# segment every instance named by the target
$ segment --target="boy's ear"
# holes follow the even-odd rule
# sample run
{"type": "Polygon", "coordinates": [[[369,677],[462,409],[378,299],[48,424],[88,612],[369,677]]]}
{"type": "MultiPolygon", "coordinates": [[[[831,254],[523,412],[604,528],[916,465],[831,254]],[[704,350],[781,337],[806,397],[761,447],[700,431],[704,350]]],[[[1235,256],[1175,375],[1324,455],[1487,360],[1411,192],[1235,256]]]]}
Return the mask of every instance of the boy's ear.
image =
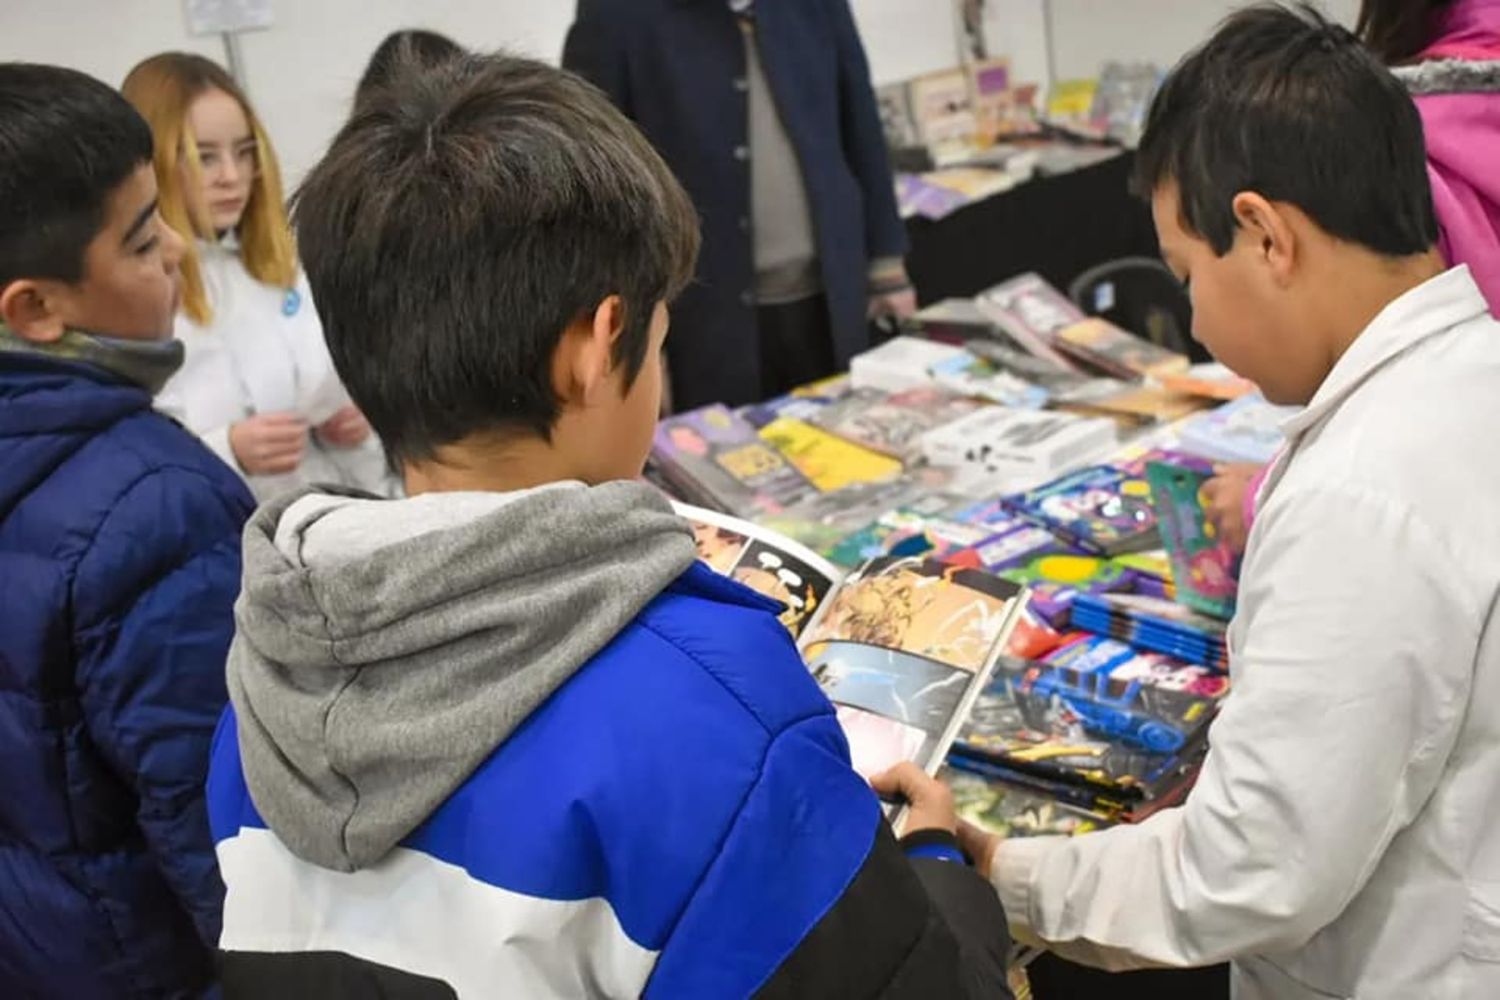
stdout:
{"type": "Polygon", "coordinates": [[[30,279],[21,279],[10,283],[0,290],[0,318],[17,336],[34,343],[53,343],[60,339],[66,331],[66,325],[61,315],[56,311],[49,283],[30,279]]]}
{"type": "Polygon", "coordinates": [[[1234,217],[1245,238],[1251,241],[1256,255],[1270,270],[1272,277],[1279,283],[1285,283],[1290,277],[1298,261],[1299,247],[1295,231],[1285,213],[1263,196],[1255,192],[1243,191],[1235,195],[1232,204],[1234,217]]]}
{"type": "Polygon", "coordinates": [[[611,295],[600,302],[592,313],[582,315],[571,324],[565,332],[555,357],[553,376],[558,395],[566,402],[588,405],[596,401],[600,393],[612,385],[614,370],[614,345],[623,332],[625,323],[625,306],[621,296],[611,295]]]}

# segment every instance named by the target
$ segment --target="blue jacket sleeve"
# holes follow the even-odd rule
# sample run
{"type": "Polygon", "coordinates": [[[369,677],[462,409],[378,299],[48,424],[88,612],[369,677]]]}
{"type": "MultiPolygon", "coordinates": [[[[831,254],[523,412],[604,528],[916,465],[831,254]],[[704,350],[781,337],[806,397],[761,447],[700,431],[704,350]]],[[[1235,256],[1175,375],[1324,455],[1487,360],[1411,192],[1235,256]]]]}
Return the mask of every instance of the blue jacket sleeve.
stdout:
{"type": "Polygon", "coordinates": [[[227,701],[225,662],[233,628],[232,609],[240,584],[239,534],[249,503],[226,495],[198,472],[168,468],[140,479],[117,501],[79,565],[74,587],[79,685],[89,737],[109,765],[137,795],[137,822],[164,878],[208,946],[217,945],[222,915],[223,892],[208,826],[204,790],[209,751],[216,723],[227,701]]]}
{"type": "Polygon", "coordinates": [[[848,0],[829,0],[836,39],[843,143],[848,162],[863,191],[867,240],[866,254],[869,260],[903,256],[908,250],[907,236],[897,208],[893,173],[872,85],[867,59],[848,0]]]}
{"type": "Polygon", "coordinates": [[[672,930],[646,990],[646,997],[711,996],[811,997],[818,996],[1005,997],[1005,918],[992,889],[968,866],[944,861],[908,862],[888,830],[872,791],[849,765],[847,745],[831,711],[799,721],[777,735],[715,858],[672,930]],[[979,948],[968,948],[950,924],[961,911],[971,936],[985,940],[979,948]]]}
{"type": "Polygon", "coordinates": [[[566,37],[562,57],[562,67],[581,76],[603,91],[624,114],[633,118],[627,68],[624,26],[616,23],[612,13],[616,5],[603,0],[579,0],[574,21],[566,37]]]}

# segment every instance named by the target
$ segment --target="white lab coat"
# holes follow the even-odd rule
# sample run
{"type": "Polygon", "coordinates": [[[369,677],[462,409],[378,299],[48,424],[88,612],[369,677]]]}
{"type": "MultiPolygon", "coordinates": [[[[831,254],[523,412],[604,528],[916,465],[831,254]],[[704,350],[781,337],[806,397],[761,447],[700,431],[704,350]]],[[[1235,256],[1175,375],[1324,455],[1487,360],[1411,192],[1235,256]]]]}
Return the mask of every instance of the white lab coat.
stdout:
{"type": "Polygon", "coordinates": [[[314,428],[351,401],[335,373],[305,278],[300,273],[294,291],[261,284],[245,270],[234,243],[197,243],[204,281],[213,316],[206,328],[179,313],[173,334],[185,344],[185,363],[157,396],[156,408],[180,421],[245,478],[258,501],[315,482],[357,487],[387,496],[392,489],[379,442],[374,436],[353,450],[328,447],[311,434],[302,463],[295,472],[282,475],[248,475],[240,468],[229,444],[229,426],[253,414],[280,412],[299,413],[314,428]]]}
{"type": "Polygon", "coordinates": [[[1390,303],[1339,361],[1306,410],[1288,421],[1289,448],[1267,477],[1243,569],[1239,611],[1230,631],[1232,691],[1209,735],[1212,747],[1197,786],[1184,805],[1143,823],[1072,839],[1048,838],[1002,844],[991,877],[1019,933],[1077,958],[1109,967],[1206,964],[1233,958],[1236,995],[1244,1000],[1341,997],[1363,1000],[1500,997],[1500,630],[1495,627],[1500,578],[1500,330],[1465,267],[1458,267],[1390,303]]]}

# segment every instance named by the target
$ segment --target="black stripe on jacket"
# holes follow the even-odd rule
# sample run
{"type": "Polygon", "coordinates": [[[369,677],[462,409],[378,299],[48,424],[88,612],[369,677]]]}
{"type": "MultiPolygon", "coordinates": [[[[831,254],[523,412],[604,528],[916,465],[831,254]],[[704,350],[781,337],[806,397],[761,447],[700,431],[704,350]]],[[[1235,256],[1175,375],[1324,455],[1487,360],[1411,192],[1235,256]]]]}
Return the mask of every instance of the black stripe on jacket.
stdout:
{"type": "MultiPolygon", "coordinates": [[[[869,998],[927,1000],[938,998],[1011,998],[1006,979],[1011,944],[1004,911],[993,888],[970,866],[949,861],[906,857],[886,823],[881,824],[869,856],[847,890],[761,989],[758,998],[869,998]]],[[[924,831],[906,839],[935,840],[924,831]]]]}
{"type": "MultiPolygon", "coordinates": [[[[952,998],[1010,998],[1005,976],[1011,947],[1004,912],[992,887],[969,866],[951,861],[907,857],[886,824],[881,822],[872,849],[849,887],[756,994],[763,1000],[862,998],[933,1000],[952,998]]],[[[224,1000],[455,1000],[457,995],[449,984],[336,952],[261,953],[257,952],[219,952],[224,1000]]],[[[956,841],[924,832],[906,839],[908,844],[956,841]]],[[[505,995],[505,984],[496,984],[497,996],[505,995]]]]}

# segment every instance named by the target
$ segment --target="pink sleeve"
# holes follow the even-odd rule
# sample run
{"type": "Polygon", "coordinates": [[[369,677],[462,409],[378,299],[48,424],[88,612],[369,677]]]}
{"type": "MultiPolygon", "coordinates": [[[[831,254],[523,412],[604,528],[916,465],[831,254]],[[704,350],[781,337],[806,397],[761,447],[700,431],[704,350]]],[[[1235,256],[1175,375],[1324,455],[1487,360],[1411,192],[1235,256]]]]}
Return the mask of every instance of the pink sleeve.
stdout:
{"type": "Polygon", "coordinates": [[[1243,515],[1245,528],[1247,535],[1253,524],[1257,511],[1257,500],[1262,486],[1275,460],[1263,465],[1250,481],[1243,499],[1243,515]]]}

